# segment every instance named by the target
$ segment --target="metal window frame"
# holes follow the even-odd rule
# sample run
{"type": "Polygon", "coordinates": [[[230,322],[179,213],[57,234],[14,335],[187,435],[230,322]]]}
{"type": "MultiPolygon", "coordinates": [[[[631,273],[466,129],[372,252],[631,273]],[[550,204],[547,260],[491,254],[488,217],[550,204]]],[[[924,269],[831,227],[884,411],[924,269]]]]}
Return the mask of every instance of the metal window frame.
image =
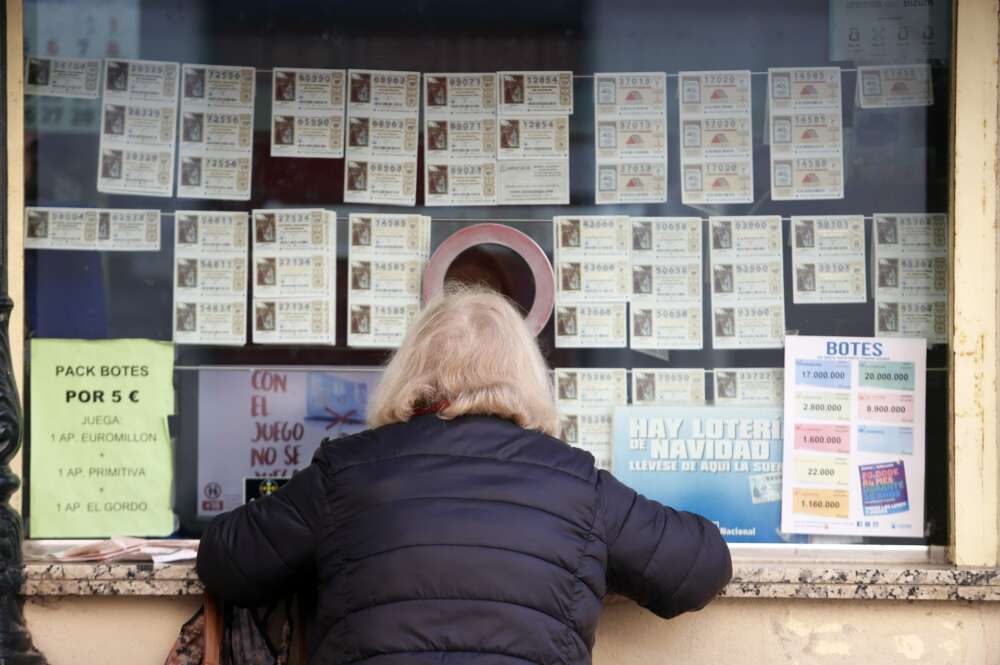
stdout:
{"type": "MultiPolygon", "coordinates": [[[[998,360],[997,335],[1000,252],[998,245],[998,66],[998,19],[1000,0],[954,0],[951,185],[952,261],[950,280],[950,353],[949,454],[951,540],[946,559],[956,565],[997,567],[1000,555],[1000,476],[998,360]]],[[[12,300],[10,352],[16,385],[23,385],[24,345],[23,205],[24,199],[23,0],[5,0],[5,172],[6,206],[0,213],[0,247],[7,263],[0,275],[12,300]]],[[[944,556],[942,548],[895,546],[822,546],[735,547],[737,556],[819,560],[837,559],[850,553],[851,560],[906,562],[934,562],[944,556]]],[[[20,451],[10,464],[14,473],[21,474],[23,466],[20,451]]],[[[11,506],[20,511],[21,493],[12,497],[11,506]]]]}

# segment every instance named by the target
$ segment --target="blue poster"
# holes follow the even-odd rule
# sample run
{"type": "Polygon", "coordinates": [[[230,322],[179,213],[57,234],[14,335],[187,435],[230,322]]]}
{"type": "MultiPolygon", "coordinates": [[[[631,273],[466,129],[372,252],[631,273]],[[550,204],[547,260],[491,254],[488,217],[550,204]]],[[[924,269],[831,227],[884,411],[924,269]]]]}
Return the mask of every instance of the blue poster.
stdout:
{"type": "Polygon", "coordinates": [[[695,512],[715,522],[729,543],[764,543],[803,542],[803,538],[779,532],[781,501],[783,411],[781,407],[688,407],[620,407],[615,409],[612,470],[615,477],[645,496],[675,508],[695,512]]]}

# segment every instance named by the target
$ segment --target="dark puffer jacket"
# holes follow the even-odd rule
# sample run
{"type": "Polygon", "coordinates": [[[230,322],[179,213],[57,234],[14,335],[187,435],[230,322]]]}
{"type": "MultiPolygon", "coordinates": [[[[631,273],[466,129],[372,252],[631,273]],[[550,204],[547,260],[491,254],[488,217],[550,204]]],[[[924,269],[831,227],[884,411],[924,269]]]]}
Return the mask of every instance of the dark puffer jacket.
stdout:
{"type": "Polygon", "coordinates": [[[316,603],[309,640],[311,664],[504,665],[589,663],[603,596],[612,592],[623,594],[664,618],[703,607],[730,580],[730,554],[716,527],[700,516],[672,510],[639,495],[593,465],[592,456],[555,439],[492,417],[468,416],[449,421],[428,415],[323,444],[310,465],[278,493],[216,518],[202,537],[197,569],[208,591],[238,605],[259,606],[298,588],[311,589],[316,603]]]}

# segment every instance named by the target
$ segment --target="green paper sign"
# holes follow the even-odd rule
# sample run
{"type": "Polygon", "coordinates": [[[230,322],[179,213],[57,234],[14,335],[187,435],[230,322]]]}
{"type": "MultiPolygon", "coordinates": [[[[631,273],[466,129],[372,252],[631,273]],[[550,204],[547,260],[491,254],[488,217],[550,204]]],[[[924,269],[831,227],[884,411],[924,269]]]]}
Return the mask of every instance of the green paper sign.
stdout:
{"type": "Polygon", "coordinates": [[[859,386],[910,391],[915,390],[915,366],[913,362],[889,361],[859,361],[859,386]]]}
{"type": "Polygon", "coordinates": [[[54,538],[132,536],[166,536],[174,530],[175,518],[171,508],[172,456],[166,417],[174,412],[172,343],[138,339],[88,341],[84,340],[32,339],[31,344],[30,494],[29,533],[32,538],[54,538]]]}

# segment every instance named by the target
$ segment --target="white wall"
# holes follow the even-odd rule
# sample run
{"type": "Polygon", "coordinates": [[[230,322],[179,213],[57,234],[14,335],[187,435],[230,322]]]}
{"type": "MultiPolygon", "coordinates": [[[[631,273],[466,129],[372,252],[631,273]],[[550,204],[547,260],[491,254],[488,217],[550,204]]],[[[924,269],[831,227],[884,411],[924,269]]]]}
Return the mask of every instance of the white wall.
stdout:
{"type": "MultiPolygon", "coordinates": [[[[742,665],[809,664],[831,665],[932,663],[936,665],[987,665],[1000,663],[1000,603],[873,601],[732,599],[717,601],[703,611],[666,622],[628,602],[609,607],[602,617],[594,659],[595,665],[661,665],[665,663],[738,663],[742,665]]],[[[53,665],[161,665],[183,621],[196,611],[200,598],[71,597],[28,600],[24,610],[36,644],[53,665]]]]}

